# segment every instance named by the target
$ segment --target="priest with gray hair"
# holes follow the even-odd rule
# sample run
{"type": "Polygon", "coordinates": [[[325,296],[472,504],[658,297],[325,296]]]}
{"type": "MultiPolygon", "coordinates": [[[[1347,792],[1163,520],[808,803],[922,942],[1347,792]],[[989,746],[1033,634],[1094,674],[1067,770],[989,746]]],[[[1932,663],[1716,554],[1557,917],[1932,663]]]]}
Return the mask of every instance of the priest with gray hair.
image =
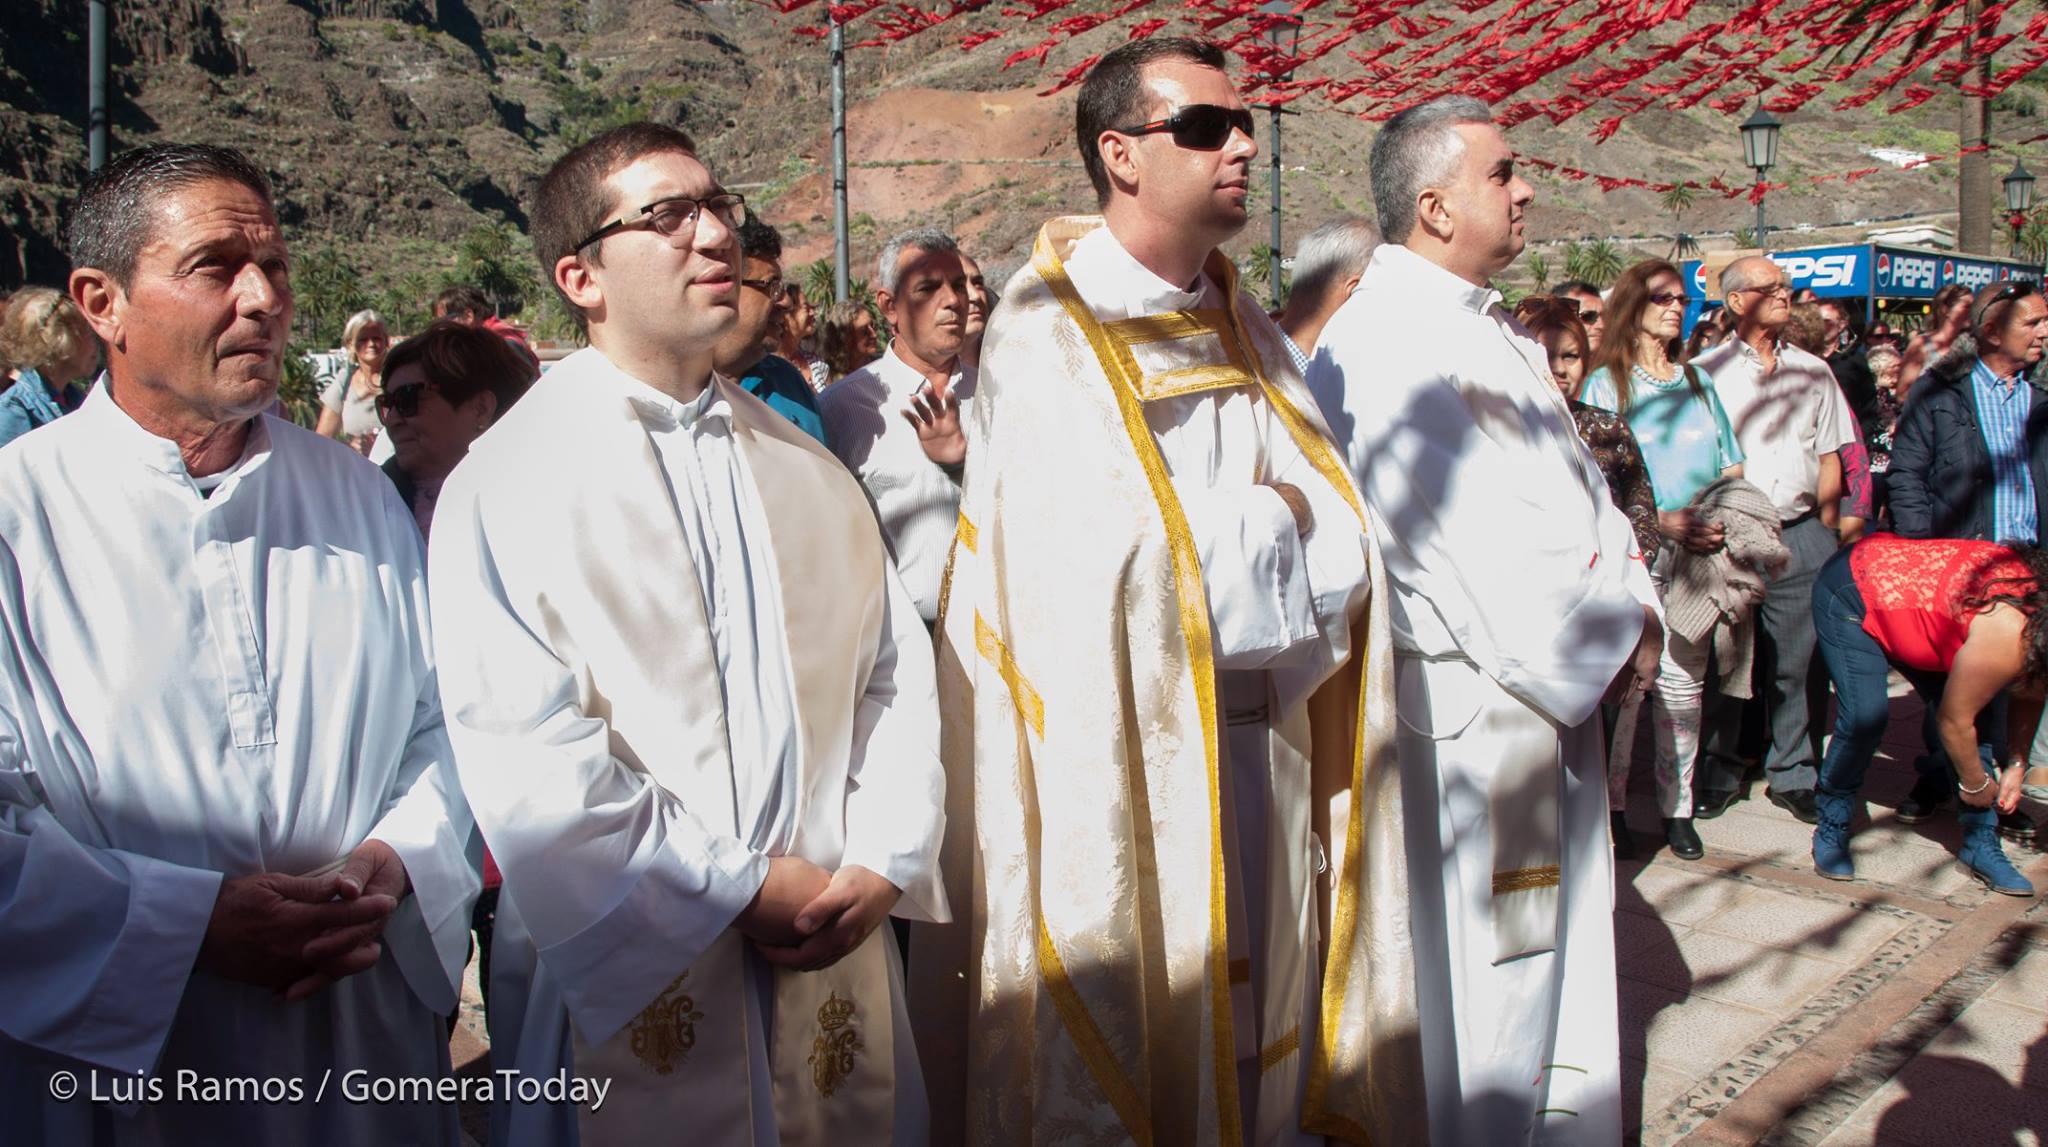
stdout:
{"type": "Polygon", "coordinates": [[[1383,126],[1371,150],[1372,185],[1384,242],[1327,328],[1308,377],[1362,484],[1391,587],[1400,763],[1410,871],[1443,876],[1409,886],[1431,1142],[1618,1144],[1621,1113],[1611,874],[1598,703],[1655,676],[1662,635],[1659,607],[1638,545],[1550,377],[1545,349],[1503,310],[1491,281],[1523,250],[1523,215],[1533,197],[1485,103],[1451,96],[1406,110],[1383,126]]]}
{"type": "Polygon", "coordinates": [[[1379,240],[1379,233],[1370,221],[1359,215],[1345,215],[1316,227],[1297,245],[1288,297],[1277,322],[1288,339],[1288,348],[1298,368],[1306,375],[1318,338],[1329,320],[1356,287],[1379,240]]]}

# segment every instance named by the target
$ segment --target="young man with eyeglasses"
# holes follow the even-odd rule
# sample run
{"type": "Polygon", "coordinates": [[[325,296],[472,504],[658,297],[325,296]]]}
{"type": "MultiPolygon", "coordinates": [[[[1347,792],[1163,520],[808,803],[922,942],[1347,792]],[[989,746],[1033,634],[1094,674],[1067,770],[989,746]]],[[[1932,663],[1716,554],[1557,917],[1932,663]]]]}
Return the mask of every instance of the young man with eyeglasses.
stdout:
{"type": "MultiPolygon", "coordinates": [[[[2048,434],[2041,429],[2048,416],[2048,391],[2032,377],[2048,337],[2048,303],[2032,282],[2015,280],[1984,286],[1969,303],[1967,329],[1917,380],[1895,431],[1887,487],[1893,526],[1903,536],[1917,538],[1963,538],[2039,545],[2048,540],[2048,434]]],[[[1926,736],[1927,751],[1916,760],[1916,784],[1896,812],[1902,823],[1922,822],[1952,800],[1954,780],[1930,723],[1926,736]]],[[[2023,813],[2001,814],[2000,833],[2012,839],[2030,839],[2036,830],[2023,813]]]]}
{"type": "Polygon", "coordinates": [[[714,344],[714,369],[763,401],[822,444],[828,443],[815,394],[801,370],[775,353],[794,305],[781,269],[782,243],[777,229],[750,215],[737,231],[743,260],[734,325],[714,344]]]}
{"type": "Polygon", "coordinates": [[[1077,97],[1076,140],[1103,214],[1049,221],[988,325],[965,488],[942,619],[942,702],[948,713],[948,892],[973,925],[917,936],[912,971],[939,1141],[1005,1142],[1031,1133],[999,1130],[1011,1111],[1094,1140],[1296,1142],[1306,1133],[1416,1142],[1412,1013],[1405,993],[1372,986],[1407,982],[1403,858],[1387,753],[1392,723],[1384,594],[1368,595],[1370,552],[1357,493],[1275,327],[1216,248],[1246,226],[1253,122],[1214,44],[1160,36],[1121,45],[1096,63],[1077,97]]]}
{"type": "Polygon", "coordinates": [[[968,448],[964,427],[971,414],[978,371],[962,359],[971,301],[965,266],[955,239],[941,229],[920,227],[892,237],[878,257],[876,299],[895,336],[879,358],[833,383],[820,396],[820,407],[833,450],[867,489],[906,586],[928,626],[938,615],[942,579],[955,528],[968,448]]]}
{"type": "Polygon", "coordinates": [[[492,1141],[511,1143],[691,1142],[752,1147],[834,1131],[849,1143],[925,1143],[925,1108],[887,915],[945,919],[936,866],[943,800],[929,641],[898,581],[859,486],[828,451],[716,369],[714,349],[740,311],[744,200],[723,190],[683,132],[643,122],[611,130],[569,153],[542,178],[531,213],[537,256],[591,344],[558,364],[473,449],[443,486],[430,551],[436,646],[457,766],[503,877],[493,969],[492,1064],[528,1077],[609,1081],[604,1102],[494,1102],[492,1141]]]}
{"type": "MultiPolygon", "coordinates": [[[[1809,825],[1815,821],[1815,756],[1807,689],[1816,641],[1812,612],[1812,585],[1821,567],[1839,546],[1837,527],[1843,484],[1840,450],[1857,441],[1857,427],[1828,363],[1781,338],[1792,313],[1784,270],[1764,256],[1734,260],[1721,274],[1720,284],[1736,336],[1696,357],[1693,366],[1710,379],[1728,415],[1744,454],[1744,478],[1762,490],[1775,505],[1790,562],[1768,582],[1766,599],[1758,606],[1759,679],[1767,683],[1760,699],[1770,732],[1764,767],[1770,801],[1809,825]]],[[[1695,777],[1697,818],[1715,818],[1741,795],[1744,765],[1735,749],[1741,726],[1741,702],[1715,693],[1708,703],[1702,761],[1695,777]]]]}

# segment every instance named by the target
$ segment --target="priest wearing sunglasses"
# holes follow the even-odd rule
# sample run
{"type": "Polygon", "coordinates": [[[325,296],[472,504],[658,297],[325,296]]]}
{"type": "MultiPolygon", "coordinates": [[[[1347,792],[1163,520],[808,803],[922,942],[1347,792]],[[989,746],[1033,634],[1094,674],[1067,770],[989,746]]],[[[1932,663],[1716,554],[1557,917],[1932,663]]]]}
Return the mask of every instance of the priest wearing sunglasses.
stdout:
{"type": "Polygon", "coordinates": [[[949,837],[942,864],[963,923],[915,939],[914,997],[937,1142],[1004,1142],[1052,1127],[1080,1137],[1184,1144],[1297,1142],[1315,1135],[1398,1144],[1423,1142],[1392,738],[1390,629],[1358,493],[1277,329],[1216,248],[1246,226],[1253,121],[1210,43],[1153,37],[1108,52],[1082,85],[1076,139],[1103,214],[1048,221],[989,323],[969,437],[973,443],[940,623],[949,837]]]}

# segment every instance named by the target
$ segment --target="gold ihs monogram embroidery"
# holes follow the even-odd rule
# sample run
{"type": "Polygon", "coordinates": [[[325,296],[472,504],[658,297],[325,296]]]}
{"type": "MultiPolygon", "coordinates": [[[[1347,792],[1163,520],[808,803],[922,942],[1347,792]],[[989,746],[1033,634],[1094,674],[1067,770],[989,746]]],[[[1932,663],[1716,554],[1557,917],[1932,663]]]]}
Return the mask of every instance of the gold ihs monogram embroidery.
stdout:
{"type": "Polygon", "coordinates": [[[695,1043],[695,1023],[704,1017],[696,1008],[693,998],[682,990],[689,974],[686,970],[660,994],[631,1024],[631,1049],[639,1060],[658,1074],[667,1075],[685,1063],[695,1043]]]}
{"type": "Polygon", "coordinates": [[[838,997],[835,991],[818,1011],[820,1034],[815,1038],[813,1051],[807,1061],[812,1068],[814,1083],[821,1095],[829,1098],[850,1075],[854,1069],[858,1055],[864,1048],[858,1029],[852,1025],[856,1010],[856,1004],[838,997]]]}

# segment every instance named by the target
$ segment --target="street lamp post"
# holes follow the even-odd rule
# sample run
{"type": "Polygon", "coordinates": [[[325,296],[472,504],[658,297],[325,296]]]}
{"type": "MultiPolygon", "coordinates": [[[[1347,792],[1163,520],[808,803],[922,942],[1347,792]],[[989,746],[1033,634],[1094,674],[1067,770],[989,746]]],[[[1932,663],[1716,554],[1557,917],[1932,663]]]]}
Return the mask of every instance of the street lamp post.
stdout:
{"type": "Polygon", "coordinates": [[[2014,167],[2002,180],[2006,203],[2009,213],[2008,221],[2012,231],[2012,242],[2011,253],[2016,259],[2020,254],[2020,239],[2027,213],[2031,207],[2035,177],[2028,172],[2017,158],[2014,167]]]}
{"type": "Polygon", "coordinates": [[[1764,200],[1766,172],[1775,165],[1781,122],[1764,108],[1760,99],[1757,109],[1740,127],[1745,163],[1756,172],[1755,198],[1757,211],[1756,240],[1759,250],[1767,248],[1767,237],[1764,200]]]}
{"type": "Polygon", "coordinates": [[[835,302],[844,302],[850,297],[850,256],[846,143],[845,54],[842,24],[827,8],[830,20],[829,45],[830,62],[831,150],[834,214],[834,280],[835,302]]]}
{"type": "MultiPolygon", "coordinates": [[[[1283,297],[1282,208],[1281,103],[1275,100],[1268,105],[1271,117],[1269,292],[1272,307],[1280,307],[1283,297]]],[[[1290,59],[1298,47],[1302,21],[1293,11],[1293,5],[1286,0],[1268,0],[1260,7],[1263,13],[1275,19],[1265,31],[1276,53],[1282,50],[1283,29],[1292,29],[1285,50],[1290,59]]],[[[1291,77],[1291,71],[1276,79],[1291,77]]]]}

